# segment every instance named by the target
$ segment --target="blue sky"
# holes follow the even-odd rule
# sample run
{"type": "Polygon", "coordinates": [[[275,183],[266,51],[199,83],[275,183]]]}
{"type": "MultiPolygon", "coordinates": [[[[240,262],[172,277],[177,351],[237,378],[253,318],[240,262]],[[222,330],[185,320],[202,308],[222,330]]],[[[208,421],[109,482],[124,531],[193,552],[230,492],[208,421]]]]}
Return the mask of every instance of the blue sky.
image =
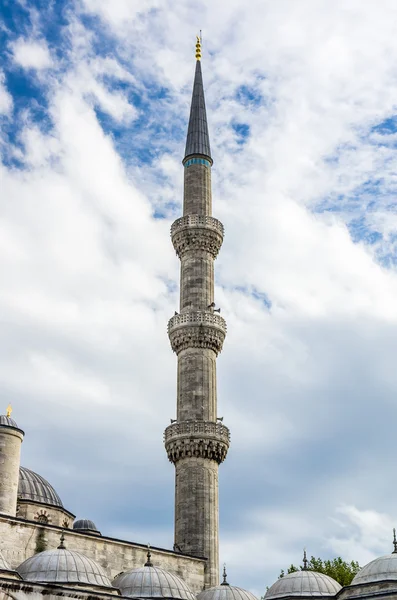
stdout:
{"type": "Polygon", "coordinates": [[[50,480],[68,508],[79,517],[92,518],[104,534],[172,548],[174,474],[162,444],[163,429],[175,415],[176,362],[166,335],[166,323],[178,307],[179,263],[170,244],[169,225],[181,214],[183,153],[194,68],[195,34],[203,29],[203,69],[213,157],[214,215],[225,224],[226,238],[216,265],[216,302],[228,322],[228,335],[218,363],[219,413],[233,432],[230,453],[220,472],[221,561],[228,564],[229,581],[260,595],[291,562],[299,562],[304,546],[310,555],[367,561],[390,550],[391,528],[396,525],[393,426],[397,416],[397,288],[396,143],[397,65],[396,8],[393,2],[304,0],[230,1],[89,0],[50,2],[2,2],[0,85],[0,270],[0,390],[4,404],[13,403],[15,419],[26,432],[22,463],[50,480]]]}

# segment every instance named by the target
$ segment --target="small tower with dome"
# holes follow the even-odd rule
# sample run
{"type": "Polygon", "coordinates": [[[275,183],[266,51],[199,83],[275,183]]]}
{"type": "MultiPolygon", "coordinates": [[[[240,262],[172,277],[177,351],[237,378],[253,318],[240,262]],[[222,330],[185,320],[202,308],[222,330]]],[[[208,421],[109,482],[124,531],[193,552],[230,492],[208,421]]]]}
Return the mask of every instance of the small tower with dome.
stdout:
{"type": "Polygon", "coordinates": [[[11,418],[12,407],[9,405],[7,409],[6,415],[0,415],[0,513],[11,516],[15,516],[17,511],[17,496],[18,492],[21,444],[24,437],[24,433],[18,426],[15,420],[11,418]]]}

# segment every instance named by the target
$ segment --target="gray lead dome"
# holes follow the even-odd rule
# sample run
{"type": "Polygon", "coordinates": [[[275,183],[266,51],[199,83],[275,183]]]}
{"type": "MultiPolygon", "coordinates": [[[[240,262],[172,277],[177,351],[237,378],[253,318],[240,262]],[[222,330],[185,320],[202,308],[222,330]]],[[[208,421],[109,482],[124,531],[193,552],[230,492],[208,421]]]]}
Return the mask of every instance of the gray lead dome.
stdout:
{"type": "Polygon", "coordinates": [[[258,600],[252,593],[241,588],[226,584],[224,584],[203,591],[197,595],[197,600],[258,600]]]}
{"type": "Polygon", "coordinates": [[[17,569],[17,571],[23,579],[30,582],[70,584],[88,587],[102,587],[107,588],[112,587],[109,579],[102,567],[92,560],[80,553],[63,548],[59,548],[53,550],[45,551],[37,554],[23,562],[17,569]]]}
{"type": "Polygon", "coordinates": [[[195,600],[195,596],[185,582],[178,577],[160,568],[148,566],[129,570],[117,576],[113,582],[113,586],[119,589],[122,595],[133,598],[146,599],[155,599],[160,598],[164,599],[195,600]]]}
{"type": "Polygon", "coordinates": [[[18,491],[18,499],[32,501],[59,507],[63,508],[63,504],[59,496],[49,482],[36,473],[24,467],[20,467],[18,491]]]}
{"type": "Polygon", "coordinates": [[[73,530],[78,532],[85,533],[93,535],[101,535],[95,524],[92,520],[86,519],[77,519],[73,524],[73,530]]]}
{"type": "Polygon", "coordinates": [[[354,578],[351,585],[355,585],[379,582],[382,581],[392,580],[397,581],[397,554],[393,553],[378,558],[372,561],[362,568],[354,578]]]}
{"type": "Polygon", "coordinates": [[[303,570],[297,572],[291,573],[281,578],[272,585],[265,595],[265,600],[282,598],[299,597],[309,598],[314,597],[331,597],[340,591],[341,587],[339,583],[329,576],[313,571],[303,570]]]}

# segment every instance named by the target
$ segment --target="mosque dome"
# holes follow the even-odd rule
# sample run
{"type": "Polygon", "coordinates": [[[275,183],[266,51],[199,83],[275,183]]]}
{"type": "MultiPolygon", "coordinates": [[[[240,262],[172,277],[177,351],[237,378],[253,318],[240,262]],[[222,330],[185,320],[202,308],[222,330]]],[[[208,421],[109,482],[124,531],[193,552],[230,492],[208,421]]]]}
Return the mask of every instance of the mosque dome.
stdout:
{"type": "Polygon", "coordinates": [[[18,491],[18,500],[24,500],[37,502],[63,508],[62,502],[59,496],[52,486],[43,477],[32,471],[24,467],[20,467],[18,491]]]}
{"type": "Polygon", "coordinates": [[[93,535],[101,535],[100,531],[97,529],[95,524],[92,520],[84,519],[77,519],[73,524],[73,529],[74,531],[93,535]]]}
{"type": "Polygon", "coordinates": [[[314,571],[303,570],[288,574],[276,581],[265,594],[265,600],[292,597],[331,597],[341,590],[341,585],[331,577],[314,571]]]}
{"type": "Polygon", "coordinates": [[[223,575],[223,584],[204,590],[197,595],[197,600],[257,600],[256,596],[255,596],[250,592],[238,587],[230,585],[227,582],[226,570],[224,566],[223,575]]]}
{"type": "Polygon", "coordinates": [[[153,566],[150,559],[151,555],[149,550],[148,555],[148,559],[144,567],[131,569],[117,576],[113,582],[113,586],[119,589],[122,595],[127,597],[143,599],[155,599],[160,598],[165,599],[192,600],[196,600],[194,594],[183,580],[176,576],[160,568],[153,566]]]}
{"type": "Polygon", "coordinates": [[[373,583],[388,580],[393,580],[397,581],[397,553],[393,553],[378,558],[372,561],[362,568],[354,578],[351,585],[355,585],[373,583]]]}
{"type": "Polygon", "coordinates": [[[221,585],[210,588],[203,591],[198,594],[197,597],[198,600],[257,600],[256,596],[255,596],[250,592],[241,588],[234,586],[221,584],[221,585]]]}
{"type": "Polygon", "coordinates": [[[63,543],[63,536],[61,536],[61,542],[57,549],[49,550],[41,552],[26,560],[16,569],[24,580],[31,582],[68,584],[85,587],[93,587],[112,588],[110,580],[101,566],[93,560],[80,553],[66,549],[63,543]]]}

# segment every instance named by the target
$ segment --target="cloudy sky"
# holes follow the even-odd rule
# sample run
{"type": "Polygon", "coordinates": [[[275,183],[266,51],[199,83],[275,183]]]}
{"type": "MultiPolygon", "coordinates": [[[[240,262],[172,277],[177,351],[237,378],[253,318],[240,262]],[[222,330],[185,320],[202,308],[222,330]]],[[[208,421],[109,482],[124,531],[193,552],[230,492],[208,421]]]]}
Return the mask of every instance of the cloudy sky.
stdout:
{"type": "Polygon", "coordinates": [[[392,0],[197,0],[3,0],[1,9],[0,122],[0,390],[4,410],[11,401],[18,424],[26,431],[22,463],[47,478],[76,516],[92,518],[104,534],[164,547],[173,547],[173,467],[167,460],[162,441],[163,429],[175,415],[176,365],[166,334],[166,322],[178,307],[179,264],[169,238],[170,225],[181,213],[184,147],[194,67],[195,34],[203,30],[203,69],[213,155],[214,215],[225,224],[226,238],[216,265],[216,301],[228,323],[228,335],[218,363],[219,413],[232,431],[232,446],[220,474],[221,561],[227,563],[230,582],[261,594],[291,562],[299,563],[304,545],[310,555],[367,561],[391,550],[391,528],[397,524],[397,487],[394,450],[397,415],[397,4],[392,0]]]}

